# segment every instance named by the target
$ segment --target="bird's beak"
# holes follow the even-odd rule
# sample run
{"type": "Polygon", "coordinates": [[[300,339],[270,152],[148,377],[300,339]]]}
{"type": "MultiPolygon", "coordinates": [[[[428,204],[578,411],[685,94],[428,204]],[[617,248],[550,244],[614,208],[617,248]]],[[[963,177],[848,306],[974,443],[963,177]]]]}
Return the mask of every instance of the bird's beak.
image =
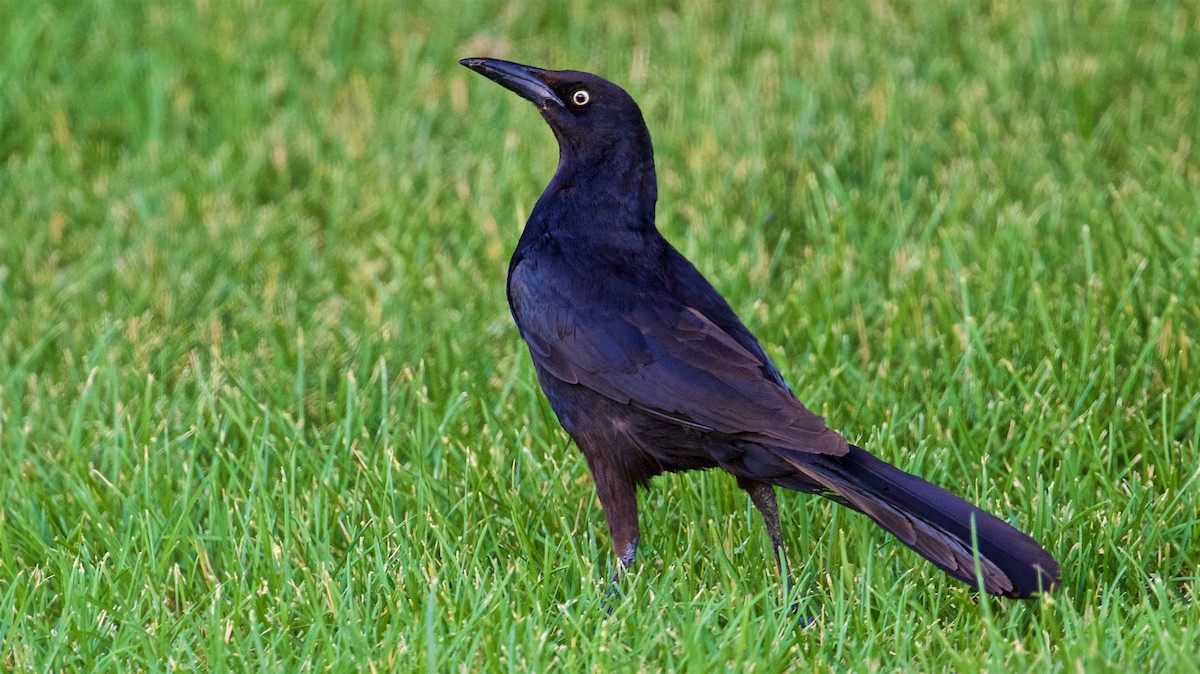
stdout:
{"type": "Polygon", "coordinates": [[[492,80],[532,102],[543,110],[550,101],[562,108],[563,103],[543,79],[547,71],[534,67],[497,59],[481,58],[466,58],[459,61],[460,64],[492,80]]]}

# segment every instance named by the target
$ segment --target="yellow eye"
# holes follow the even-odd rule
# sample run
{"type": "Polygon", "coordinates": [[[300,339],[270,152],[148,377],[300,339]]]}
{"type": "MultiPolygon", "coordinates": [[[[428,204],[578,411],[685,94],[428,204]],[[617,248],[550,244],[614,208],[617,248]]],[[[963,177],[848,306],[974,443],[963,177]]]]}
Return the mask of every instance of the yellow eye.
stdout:
{"type": "Polygon", "coordinates": [[[590,95],[588,91],[582,89],[575,91],[572,95],[572,102],[577,106],[586,106],[590,100],[590,95]]]}

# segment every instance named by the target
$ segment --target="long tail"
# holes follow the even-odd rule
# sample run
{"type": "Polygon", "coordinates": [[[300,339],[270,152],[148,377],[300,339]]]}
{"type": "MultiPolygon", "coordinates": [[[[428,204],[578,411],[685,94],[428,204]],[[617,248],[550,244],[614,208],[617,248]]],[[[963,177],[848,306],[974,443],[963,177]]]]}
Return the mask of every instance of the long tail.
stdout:
{"type": "Polygon", "coordinates": [[[797,461],[789,461],[808,479],[789,484],[786,478],[777,482],[782,486],[813,492],[809,480],[821,486],[818,493],[863,513],[901,541],[953,577],[973,585],[978,585],[972,533],[978,546],[979,574],[988,593],[1014,598],[1029,598],[1036,593],[1050,590],[1059,584],[1059,564],[1034,539],[959,497],[920,478],[902,471],[851,444],[849,453],[840,457],[815,457],[808,455],[797,461]]]}

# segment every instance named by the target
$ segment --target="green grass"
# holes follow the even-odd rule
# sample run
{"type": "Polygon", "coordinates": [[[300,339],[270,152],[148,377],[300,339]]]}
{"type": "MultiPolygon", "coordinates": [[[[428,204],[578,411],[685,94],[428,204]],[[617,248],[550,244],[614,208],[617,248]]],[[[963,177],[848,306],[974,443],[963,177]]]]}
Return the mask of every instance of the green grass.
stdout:
{"type": "Polygon", "coordinates": [[[1187,2],[714,3],[483,3],[0,2],[0,671],[557,671],[656,670],[1197,671],[1200,446],[1200,8],[1187,2]],[[600,606],[613,555],[584,463],[548,410],[503,300],[507,257],[558,156],[551,134],[528,104],[455,64],[475,54],[596,71],[623,85],[641,102],[658,149],[661,228],[725,293],[809,405],[881,456],[965,495],[1031,532],[1063,562],[1063,590],[1029,604],[983,598],[954,583],[858,516],[812,497],[782,494],[783,521],[810,630],[789,615],[760,520],[729,477],[713,473],[659,478],[644,497],[642,560],[609,620],[600,606]]]}

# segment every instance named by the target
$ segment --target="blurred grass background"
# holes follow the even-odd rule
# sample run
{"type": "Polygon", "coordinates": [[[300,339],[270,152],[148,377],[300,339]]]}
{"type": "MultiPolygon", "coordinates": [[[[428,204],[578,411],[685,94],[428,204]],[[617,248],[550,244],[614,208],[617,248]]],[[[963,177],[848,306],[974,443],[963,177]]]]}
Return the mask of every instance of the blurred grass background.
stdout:
{"type": "Polygon", "coordinates": [[[882,670],[1197,671],[1197,609],[1200,317],[1200,8],[1193,2],[563,2],[534,7],[508,2],[25,2],[0,0],[0,663],[2,671],[301,671],[882,670]],[[729,478],[715,474],[662,477],[643,499],[643,557],[611,619],[599,608],[612,554],[586,468],[545,405],[503,300],[507,257],[558,156],[552,135],[529,105],[455,64],[463,56],[497,56],[548,67],[592,70],[626,87],[641,104],[657,146],[661,230],[706,273],[759,336],[804,401],[882,457],[951,488],[1031,532],[1063,562],[1063,591],[1038,603],[1003,602],[971,594],[855,515],[809,497],[782,494],[785,529],[811,630],[789,615],[759,518],[729,478]]]}

